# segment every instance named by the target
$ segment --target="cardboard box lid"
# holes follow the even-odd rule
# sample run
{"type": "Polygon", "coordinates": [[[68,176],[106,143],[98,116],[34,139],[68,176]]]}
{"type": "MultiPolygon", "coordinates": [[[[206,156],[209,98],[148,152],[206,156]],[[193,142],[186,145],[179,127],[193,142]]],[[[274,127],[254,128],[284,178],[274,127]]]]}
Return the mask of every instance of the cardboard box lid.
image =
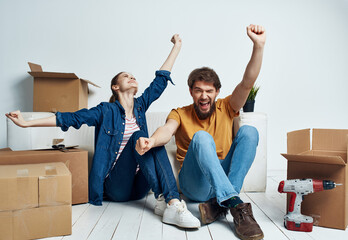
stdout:
{"type": "Polygon", "coordinates": [[[0,165],[0,178],[6,178],[29,177],[36,177],[49,176],[58,175],[62,176],[71,175],[70,171],[66,168],[65,164],[60,162],[56,162],[52,163],[31,164],[13,165],[0,165]]]}
{"type": "Polygon", "coordinates": [[[31,71],[32,72],[28,72],[31,76],[41,78],[51,78],[70,79],[80,79],[80,80],[99,88],[101,87],[92,82],[88,80],[80,78],[74,73],[69,73],[51,72],[44,72],[42,69],[41,65],[29,62],[28,63],[30,67],[31,71]]]}
{"type": "MultiPolygon", "coordinates": [[[[12,151],[11,149],[7,150],[0,151],[0,164],[5,165],[12,165],[11,160],[17,159],[24,156],[30,156],[33,158],[37,156],[41,156],[44,155],[48,157],[46,158],[52,157],[49,155],[64,155],[72,153],[87,152],[86,150],[72,147],[67,150],[69,151],[61,151],[57,149],[32,150],[16,151],[12,151]]],[[[15,161],[17,165],[19,161],[15,161]]],[[[26,163],[22,163],[20,164],[24,164],[26,163]]]]}

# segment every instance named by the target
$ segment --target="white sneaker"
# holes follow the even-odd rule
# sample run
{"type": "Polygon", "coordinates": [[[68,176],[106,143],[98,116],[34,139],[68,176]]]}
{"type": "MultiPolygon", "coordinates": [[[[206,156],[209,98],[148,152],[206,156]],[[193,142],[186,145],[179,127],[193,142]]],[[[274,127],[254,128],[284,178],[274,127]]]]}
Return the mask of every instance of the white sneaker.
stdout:
{"type": "Polygon", "coordinates": [[[164,212],[162,220],[165,223],[175,225],[184,228],[199,228],[201,225],[199,220],[195,217],[192,214],[187,208],[186,204],[184,200],[181,200],[181,202],[175,202],[175,203],[171,205],[167,204],[167,207],[164,212]]]}
{"type": "Polygon", "coordinates": [[[165,199],[163,195],[164,194],[160,194],[156,200],[156,204],[154,208],[154,212],[156,215],[163,216],[165,210],[167,206],[167,202],[166,204],[165,199]]]}

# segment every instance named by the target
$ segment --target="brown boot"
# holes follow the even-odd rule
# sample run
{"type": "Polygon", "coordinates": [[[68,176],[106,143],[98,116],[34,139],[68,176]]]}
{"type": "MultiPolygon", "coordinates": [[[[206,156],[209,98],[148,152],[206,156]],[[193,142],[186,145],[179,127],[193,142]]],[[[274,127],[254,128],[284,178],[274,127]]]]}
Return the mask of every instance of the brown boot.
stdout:
{"type": "Polygon", "coordinates": [[[228,209],[222,207],[217,203],[216,198],[213,198],[204,203],[200,203],[199,205],[199,209],[201,218],[201,223],[204,224],[209,224],[213,222],[218,219],[221,215],[226,215],[228,209]]]}
{"type": "Polygon", "coordinates": [[[260,227],[257,223],[253,215],[251,205],[250,203],[242,203],[233,208],[229,208],[231,213],[234,218],[234,223],[237,235],[242,239],[245,240],[256,240],[263,239],[264,235],[260,227]]]}

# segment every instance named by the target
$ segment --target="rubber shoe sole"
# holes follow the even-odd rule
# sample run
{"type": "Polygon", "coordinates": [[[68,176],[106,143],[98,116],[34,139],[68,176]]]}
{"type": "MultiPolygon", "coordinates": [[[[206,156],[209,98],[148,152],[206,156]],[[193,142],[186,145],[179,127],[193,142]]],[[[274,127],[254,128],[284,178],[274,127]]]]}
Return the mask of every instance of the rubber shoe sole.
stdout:
{"type": "Polygon", "coordinates": [[[167,219],[163,218],[162,221],[163,222],[167,224],[173,225],[183,228],[192,229],[196,229],[200,227],[200,223],[199,225],[197,224],[191,223],[193,224],[181,224],[176,221],[170,220],[172,219],[167,219]]]}

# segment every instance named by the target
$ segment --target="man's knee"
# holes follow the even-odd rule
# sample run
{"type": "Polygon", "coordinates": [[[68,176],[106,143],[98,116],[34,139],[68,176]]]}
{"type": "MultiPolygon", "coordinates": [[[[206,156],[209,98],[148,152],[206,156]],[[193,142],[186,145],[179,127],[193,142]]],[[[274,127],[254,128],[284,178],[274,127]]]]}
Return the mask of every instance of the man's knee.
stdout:
{"type": "Polygon", "coordinates": [[[243,125],[238,131],[237,135],[240,137],[245,138],[249,141],[256,144],[257,145],[259,141],[259,134],[256,128],[252,126],[248,125],[243,125]]]}
{"type": "Polygon", "coordinates": [[[207,146],[207,144],[214,142],[214,140],[212,136],[207,132],[202,130],[200,130],[193,135],[192,142],[195,144],[206,146],[207,146]]]}

